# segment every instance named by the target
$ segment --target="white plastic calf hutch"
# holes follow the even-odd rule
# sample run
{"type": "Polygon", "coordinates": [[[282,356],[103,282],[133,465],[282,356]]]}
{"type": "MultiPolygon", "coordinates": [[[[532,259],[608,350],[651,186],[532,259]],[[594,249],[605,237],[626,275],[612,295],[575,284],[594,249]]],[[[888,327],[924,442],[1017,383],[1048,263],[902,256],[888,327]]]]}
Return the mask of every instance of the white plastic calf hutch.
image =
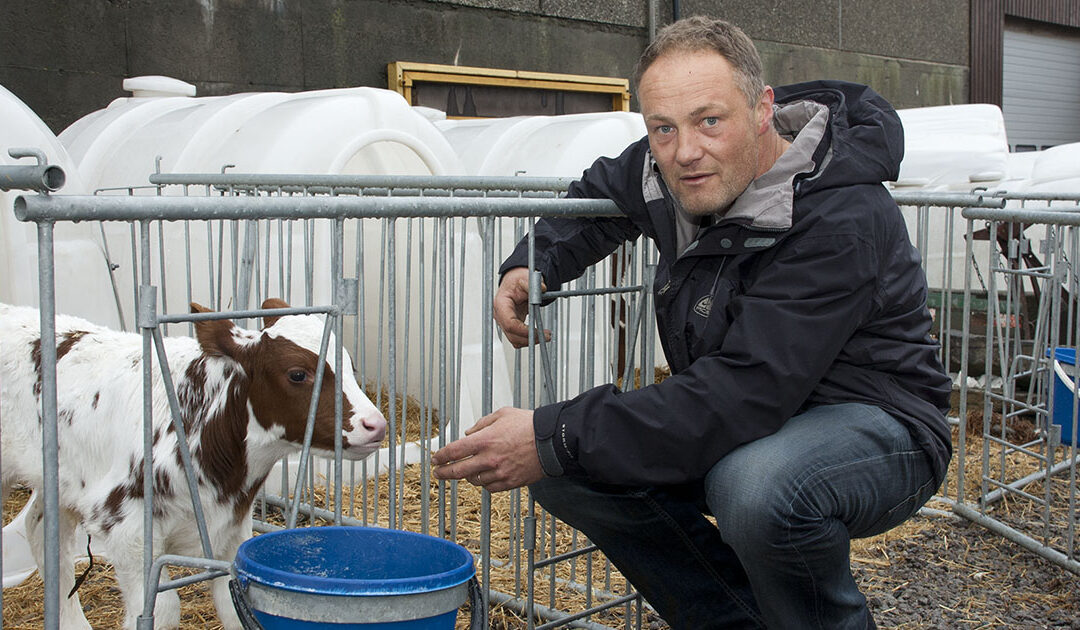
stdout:
{"type": "MultiPolygon", "coordinates": [[[[133,94],[75,122],[60,135],[91,190],[102,190],[104,194],[280,194],[280,190],[263,191],[168,187],[160,189],[149,185],[151,174],[208,173],[367,175],[460,175],[458,156],[429,120],[408,106],[396,92],[371,88],[332,89],[297,93],[248,93],[214,97],[194,97],[194,86],[166,77],[139,77],[124,81],[133,94]]],[[[223,246],[239,248],[239,258],[254,254],[255,239],[267,238],[268,225],[239,234],[209,234],[204,231],[186,231],[182,224],[161,224],[162,260],[181,261],[190,252],[188,266],[171,264],[161,279],[161,268],[155,263],[153,274],[162,291],[164,310],[184,309],[190,300],[232,308],[256,305],[259,297],[283,296],[294,304],[327,302],[331,287],[320,259],[304,248],[327,237],[325,231],[306,234],[303,222],[292,223],[283,248],[263,251],[260,266],[267,272],[259,278],[252,277],[253,286],[228,288],[215,282],[215,274],[236,278],[236,257],[223,256],[218,268],[211,254],[223,246]]],[[[375,221],[367,221],[362,240],[356,234],[357,222],[347,226],[346,248],[355,253],[360,239],[364,250],[378,252],[386,234],[375,221]]],[[[112,247],[112,262],[122,270],[132,269],[130,247],[112,247]]],[[[380,282],[362,281],[365,305],[379,305],[380,282]]],[[[105,225],[111,243],[123,244],[129,239],[127,225],[105,225]]],[[[122,295],[125,319],[131,319],[133,296],[122,295]]],[[[367,356],[376,357],[379,338],[367,338],[367,356]]],[[[403,241],[408,238],[408,227],[399,223],[395,234],[403,241]]],[[[397,261],[401,278],[409,261],[400,256],[397,261]]],[[[398,291],[398,307],[404,309],[407,291],[398,291]]],[[[469,225],[464,238],[475,238],[475,228],[469,225]]],[[[367,272],[383,261],[369,260],[367,272]]],[[[432,230],[430,221],[421,229],[432,230]]]]}
{"type": "MultiPolygon", "coordinates": [[[[58,279],[77,279],[77,282],[58,282],[56,296],[58,307],[65,311],[104,325],[116,325],[118,321],[97,228],[89,224],[58,224],[54,239],[56,274],[58,279]]],[[[67,151],[41,119],[14,94],[0,85],[0,166],[36,165],[36,158],[27,157],[16,159],[9,154],[10,149],[28,148],[41,151],[47,163],[61,167],[67,177],[58,192],[65,194],[86,194],[87,188],[67,151]]],[[[33,225],[17,221],[11,211],[14,199],[25,191],[15,190],[0,190],[0,301],[34,306],[38,304],[37,257],[37,236],[33,225]]]]}

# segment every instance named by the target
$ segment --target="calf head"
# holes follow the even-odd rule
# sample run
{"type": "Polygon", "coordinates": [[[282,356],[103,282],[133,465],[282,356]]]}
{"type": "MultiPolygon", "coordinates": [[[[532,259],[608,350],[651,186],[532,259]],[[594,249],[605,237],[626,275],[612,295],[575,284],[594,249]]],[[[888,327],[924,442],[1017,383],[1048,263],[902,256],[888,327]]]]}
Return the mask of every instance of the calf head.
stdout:
{"type": "MultiPolygon", "coordinates": [[[[287,315],[279,317],[266,317],[261,331],[256,333],[238,328],[229,320],[208,320],[195,323],[197,339],[207,355],[226,356],[238,362],[249,378],[248,401],[257,421],[264,429],[298,445],[303,443],[312,396],[318,398],[311,444],[314,451],[325,456],[333,456],[335,445],[335,392],[333,363],[337,350],[332,335],[328,347],[326,363],[320,389],[314,388],[324,327],[323,319],[314,315],[287,315]]],[[[343,386],[341,444],[346,459],[360,459],[377,450],[385,434],[387,421],[358,386],[350,357],[342,347],[342,378],[343,386]]],[[[287,308],[289,304],[277,299],[269,299],[262,304],[263,309],[287,308]]],[[[208,312],[205,307],[192,303],[192,312],[208,312]]]]}

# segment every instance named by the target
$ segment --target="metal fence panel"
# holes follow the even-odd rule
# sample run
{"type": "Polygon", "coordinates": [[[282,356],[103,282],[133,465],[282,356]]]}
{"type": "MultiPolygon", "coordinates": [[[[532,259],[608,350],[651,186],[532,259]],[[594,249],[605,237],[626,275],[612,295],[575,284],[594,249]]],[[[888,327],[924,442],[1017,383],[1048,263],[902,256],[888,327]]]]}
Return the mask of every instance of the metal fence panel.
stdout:
{"type": "MultiPolygon", "coordinates": [[[[490,316],[498,265],[537,215],[598,216],[616,211],[610,202],[559,199],[568,181],[518,178],[383,178],[229,175],[157,175],[153,195],[108,194],[95,197],[25,196],[15,206],[21,219],[39,223],[43,325],[52,318],[51,227],[57,221],[99,221],[115,293],[119,322],[144,332],[144,363],[149,371],[160,336],[191,334],[186,304],[198,301],[245,322],[261,314],[255,307],[271,296],[327,314],[338,339],[355,357],[358,380],[389,420],[388,442],[367,461],[352,463],[336,457],[289,458],[276,465],[255,505],[256,528],[261,531],[296,525],[375,524],[445,537],[469,546],[477,558],[487,601],[518,609],[540,627],[640,627],[649,609],[584,537],[546,515],[520,490],[493,496],[431,478],[430,452],[454,438],[477,418],[504,404],[531,408],[612,381],[629,388],[651,384],[659,358],[651,304],[655,251],[645,241],[628,245],[567,288],[550,306],[531,305],[533,324],[553,330],[553,339],[518,353],[502,342],[490,316]]],[[[1053,399],[1054,347],[1077,348],[1076,226],[1076,198],[896,193],[927,271],[941,357],[956,380],[958,457],[937,502],[1078,573],[1075,539],[1077,445],[1061,443],[1062,426],[1076,435],[1075,399],[1053,399]],[[981,404],[981,430],[969,433],[969,400],[981,404]],[[969,439],[977,439],[982,449],[974,463],[965,450],[969,439]],[[1025,506],[1020,519],[996,505],[1025,506]],[[1071,404],[1071,422],[1054,423],[1071,404]]],[[[165,557],[152,567],[147,553],[146,574],[152,588],[164,564],[206,569],[197,580],[221,575],[227,567],[204,558],[165,557]]],[[[44,416],[55,431],[55,355],[42,350],[44,416]]],[[[46,575],[46,627],[56,627],[55,552],[46,575]]],[[[47,534],[55,547],[56,489],[45,488],[47,534]]],[[[46,433],[47,467],[55,472],[56,431],[46,433]]],[[[1063,369],[1075,391],[1078,372],[1063,369]]]]}

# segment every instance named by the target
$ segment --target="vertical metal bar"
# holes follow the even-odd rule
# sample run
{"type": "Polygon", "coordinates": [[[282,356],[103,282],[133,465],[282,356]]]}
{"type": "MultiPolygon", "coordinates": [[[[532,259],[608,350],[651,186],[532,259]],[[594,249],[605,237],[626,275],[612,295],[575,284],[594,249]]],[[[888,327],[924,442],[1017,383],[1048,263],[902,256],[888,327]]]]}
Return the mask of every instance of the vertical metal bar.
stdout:
{"type": "MultiPolygon", "coordinates": [[[[438,268],[436,274],[438,289],[438,297],[439,321],[446,323],[448,314],[447,302],[450,289],[448,276],[450,271],[449,250],[446,246],[448,236],[447,232],[448,218],[441,217],[437,220],[438,234],[436,241],[438,268]]],[[[448,420],[451,416],[449,408],[447,386],[448,382],[452,383],[444,369],[442,376],[439,380],[439,407],[442,412],[438,443],[441,448],[447,444],[446,432],[449,428],[448,420]]],[[[446,517],[447,482],[441,479],[438,484],[438,526],[441,537],[448,531],[446,517]]],[[[450,332],[447,325],[442,325],[439,330],[439,347],[438,366],[447,366],[447,346],[450,332]]],[[[455,540],[454,532],[450,532],[450,539],[455,540]]]]}
{"type": "MultiPolygon", "coordinates": [[[[962,504],[965,500],[965,466],[966,446],[968,377],[969,373],[968,364],[970,349],[970,325],[972,296],[971,291],[973,264],[965,264],[963,310],[961,337],[960,379],[960,407],[959,411],[960,423],[958,431],[959,441],[956,451],[957,463],[957,480],[956,501],[962,504]]],[[[965,238],[965,261],[975,262],[973,255],[973,220],[968,219],[966,223],[967,227],[965,238]]]]}
{"type": "MultiPolygon", "coordinates": [[[[990,393],[993,375],[994,328],[998,307],[998,301],[996,283],[996,274],[994,270],[995,249],[993,244],[989,248],[988,263],[987,294],[987,313],[985,339],[985,345],[986,353],[984,365],[986,383],[984,393],[982,477],[981,481],[980,496],[986,496],[988,489],[990,450],[990,440],[986,439],[990,434],[991,421],[993,408],[990,393]]],[[[997,227],[995,222],[988,222],[988,232],[992,243],[997,227]]]]}
{"type": "Polygon", "coordinates": [[[98,229],[101,239],[102,248],[108,273],[121,330],[127,331],[126,319],[120,295],[118,283],[115,272],[119,265],[113,262],[109,247],[108,240],[104,228],[104,222],[98,222],[98,229]]]}
{"type": "MultiPolygon", "coordinates": [[[[367,360],[366,348],[367,334],[365,307],[366,302],[363,284],[364,274],[364,258],[366,250],[364,239],[364,219],[356,219],[356,239],[357,245],[355,263],[356,277],[361,284],[358,296],[357,316],[354,321],[354,326],[356,345],[358,352],[357,362],[358,370],[357,376],[366,394],[370,397],[367,360]]],[[[361,493],[361,519],[366,525],[369,521],[368,508],[368,461],[366,457],[361,466],[361,476],[363,481],[361,493]]],[[[377,467],[374,477],[377,485],[377,467]]],[[[377,501],[378,492],[376,486],[375,496],[377,501]]]]}
{"type": "Polygon", "coordinates": [[[42,498],[44,507],[44,535],[45,549],[43,573],[44,587],[44,629],[55,630],[59,628],[59,488],[58,461],[56,357],[54,250],[54,224],[50,221],[42,221],[37,224],[38,241],[40,325],[42,442],[43,480],[42,498]]]}
{"type": "MultiPolygon", "coordinates": [[[[482,352],[482,398],[481,413],[486,416],[492,412],[492,398],[493,356],[494,346],[492,320],[493,322],[494,272],[495,261],[494,250],[494,217],[488,216],[482,220],[482,236],[483,250],[481,338],[482,352]]],[[[483,609],[482,626],[487,628],[491,585],[490,579],[491,555],[491,494],[485,489],[482,493],[481,526],[481,551],[483,570],[483,609]]]]}
{"type": "MultiPolygon", "coordinates": [[[[433,408],[431,379],[435,373],[434,367],[427,364],[435,355],[427,344],[433,343],[434,335],[435,317],[426,318],[429,294],[422,281],[419,287],[419,362],[421,373],[419,378],[421,407],[420,420],[420,464],[421,533],[430,534],[429,512],[430,508],[430,455],[432,443],[431,422],[433,408]],[[427,327],[429,320],[433,328],[428,332],[427,327]]],[[[425,257],[426,250],[425,223],[421,223],[418,251],[419,269],[419,277],[423,279],[432,278],[430,285],[431,305],[434,306],[435,277],[429,269],[425,257]]],[[[434,225],[427,221],[433,230],[434,225]]]]}
{"type": "MultiPolygon", "coordinates": [[[[148,581],[153,563],[153,464],[152,460],[153,442],[153,421],[152,330],[156,325],[156,288],[147,284],[140,284],[137,294],[136,309],[136,324],[142,335],[143,347],[142,357],[143,365],[143,494],[144,504],[143,575],[148,581]]],[[[139,221],[142,276],[148,283],[151,273],[150,221],[139,221]]],[[[144,610],[138,621],[140,629],[153,626],[152,608],[144,610]]],[[[145,588],[149,591],[150,585],[146,583],[145,588]]],[[[152,587],[156,590],[157,584],[152,587]]]]}
{"type": "Polygon", "coordinates": [[[400,443],[397,496],[398,506],[398,522],[404,523],[405,479],[407,436],[408,389],[409,377],[411,324],[410,320],[412,300],[408,299],[412,285],[412,271],[413,231],[414,219],[405,219],[406,228],[405,275],[403,282],[405,297],[405,308],[403,338],[404,336],[402,371],[402,402],[400,412],[400,443]]]}
{"type": "MultiPolygon", "coordinates": [[[[162,380],[172,415],[172,423],[177,439],[177,448],[184,470],[203,553],[206,558],[213,559],[214,557],[202,507],[195,470],[191,460],[191,456],[178,398],[172,377],[162,335],[159,326],[154,326],[151,330],[156,351],[162,380]]],[[[148,614],[152,608],[152,597],[148,595],[146,610],[148,614]]],[[[153,305],[147,302],[142,310],[147,314],[147,309],[152,309],[153,305]]],[[[152,461],[152,453],[144,453],[144,459],[152,461]]]]}
{"type": "Polygon", "coordinates": [[[343,313],[349,310],[345,304],[345,282],[343,270],[344,248],[344,218],[339,216],[334,219],[333,226],[331,260],[331,276],[335,288],[333,298],[334,311],[333,315],[335,340],[334,349],[335,354],[334,365],[334,468],[333,485],[334,525],[342,525],[343,460],[342,456],[343,446],[343,373],[343,313]]]}
{"type": "MultiPolygon", "coordinates": [[[[526,617],[528,630],[535,628],[534,621],[536,614],[535,592],[536,586],[535,568],[537,544],[536,537],[536,525],[538,520],[538,514],[536,501],[530,497],[529,519],[526,524],[532,524],[532,530],[526,539],[529,543],[527,557],[528,561],[526,617]]],[[[526,372],[528,383],[528,408],[535,409],[536,405],[536,380],[535,376],[536,358],[535,342],[536,338],[536,323],[534,318],[527,328],[528,338],[526,372]]],[[[530,278],[534,272],[536,262],[535,239],[534,230],[529,230],[527,235],[528,267],[530,278]]],[[[533,318],[535,314],[532,302],[532,292],[530,287],[529,312],[529,317],[533,318]]]]}
{"type": "MultiPolygon", "coordinates": [[[[165,223],[162,221],[157,221],[158,237],[158,248],[159,280],[158,284],[161,295],[161,306],[162,310],[167,312],[168,308],[168,291],[167,272],[165,254],[165,223]]],[[[149,278],[149,274],[145,277],[149,278]]]]}
{"type": "MultiPolygon", "coordinates": [[[[396,302],[397,298],[396,275],[396,219],[391,218],[386,221],[387,231],[387,273],[388,375],[388,418],[396,419],[397,387],[397,334],[396,321],[397,315],[396,302]]],[[[395,439],[394,420],[391,420],[391,429],[389,433],[388,464],[388,480],[390,484],[388,492],[389,503],[387,509],[390,529],[398,527],[397,516],[395,439]]]]}
{"type": "MultiPolygon", "coordinates": [[[[387,325],[386,305],[387,281],[387,259],[388,241],[387,226],[390,220],[384,219],[380,221],[379,286],[377,315],[379,335],[376,350],[376,405],[381,408],[383,399],[389,393],[389,387],[384,387],[383,364],[384,331],[387,325]]],[[[386,431],[388,442],[387,454],[390,459],[387,476],[388,480],[393,479],[392,458],[395,442],[396,419],[393,414],[388,413],[386,419],[388,424],[386,431]]],[[[380,506],[376,492],[373,513],[373,520],[378,523],[380,506]]],[[[380,459],[381,451],[376,453],[375,464],[376,476],[381,470],[380,459]]],[[[393,487],[391,483],[388,490],[392,493],[393,487]]]]}

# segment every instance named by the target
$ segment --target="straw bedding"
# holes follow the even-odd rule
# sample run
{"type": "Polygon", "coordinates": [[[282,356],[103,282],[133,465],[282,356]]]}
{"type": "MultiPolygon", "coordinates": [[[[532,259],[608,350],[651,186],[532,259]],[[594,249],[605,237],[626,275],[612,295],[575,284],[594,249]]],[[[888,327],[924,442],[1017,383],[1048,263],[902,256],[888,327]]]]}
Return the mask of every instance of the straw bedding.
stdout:
{"type": "MultiPolygon", "coordinates": [[[[851,561],[856,580],[867,597],[879,627],[907,630],[924,629],[1054,628],[1080,630],[1080,581],[1075,575],[966,520],[936,516],[919,516],[881,536],[852,542],[851,561]]],[[[442,523],[445,533],[478,554],[480,550],[483,495],[466,483],[440,486],[436,481],[427,488],[433,509],[422,522],[420,468],[416,465],[405,468],[400,528],[437,534],[442,523]],[[435,510],[440,492],[455,498],[456,520],[435,510]]],[[[509,560],[518,556],[520,532],[510,529],[511,514],[523,514],[530,508],[523,492],[491,495],[491,587],[505,594],[523,593],[525,571],[516,572],[509,560]]],[[[537,572],[537,603],[567,611],[583,610],[587,596],[572,584],[583,584],[589,575],[594,586],[593,601],[599,601],[602,592],[624,594],[626,583],[598,557],[590,568],[582,558],[573,567],[563,562],[555,568],[555,594],[548,592],[549,570],[537,572]]],[[[88,618],[95,629],[119,628],[122,620],[120,597],[107,564],[97,563],[79,592],[88,618]]],[[[36,575],[3,594],[3,627],[12,630],[35,630],[42,626],[41,581],[36,575]]],[[[206,584],[196,584],[180,589],[183,628],[219,628],[206,584]]],[[[370,507],[379,501],[378,523],[388,524],[386,481],[354,490],[354,498],[344,500],[359,516],[365,500],[370,507]]],[[[490,613],[492,629],[525,629],[526,622],[519,610],[495,606],[490,613]]],[[[1031,517],[1032,506],[1013,500],[995,508],[995,516],[1019,524],[1031,517]]],[[[966,482],[968,494],[978,489],[978,462],[982,452],[982,439],[968,437],[969,478],[966,482]]],[[[624,606],[591,619],[598,624],[623,627],[624,606]]],[[[5,522],[18,511],[28,493],[16,491],[4,507],[5,522]]],[[[643,628],[667,627],[646,608],[641,611],[643,628]]],[[[556,553],[568,549],[573,534],[563,528],[556,538],[556,553]]],[[[1051,523],[1063,529],[1068,514],[1056,514],[1051,523]]],[[[460,613],[457,628],[468,628],[467,608],[460,613]]],[[[546,533],[537,546],[547,551],[552,545],[546,533]]],[[[1064,493],[1064,483],[1054,482],[1051,492],[1064,493]]],[[[980,416],[968,420],[981,431],[980,416]]],[[[1006,463],[1019,468],[1027,464],[1019,460],[1006,463]]],[[[1013,478],[1022,476],[1023,470],[1008,471],[1013,478]]],[[[1054,506],[1068,505],[1066,501],[1056,500],[1054,506]]],[[[945,511],[947,506],[930,504],[945,511]]],[[[578,535],[578,546],[586,542],[578,535]]]]}

